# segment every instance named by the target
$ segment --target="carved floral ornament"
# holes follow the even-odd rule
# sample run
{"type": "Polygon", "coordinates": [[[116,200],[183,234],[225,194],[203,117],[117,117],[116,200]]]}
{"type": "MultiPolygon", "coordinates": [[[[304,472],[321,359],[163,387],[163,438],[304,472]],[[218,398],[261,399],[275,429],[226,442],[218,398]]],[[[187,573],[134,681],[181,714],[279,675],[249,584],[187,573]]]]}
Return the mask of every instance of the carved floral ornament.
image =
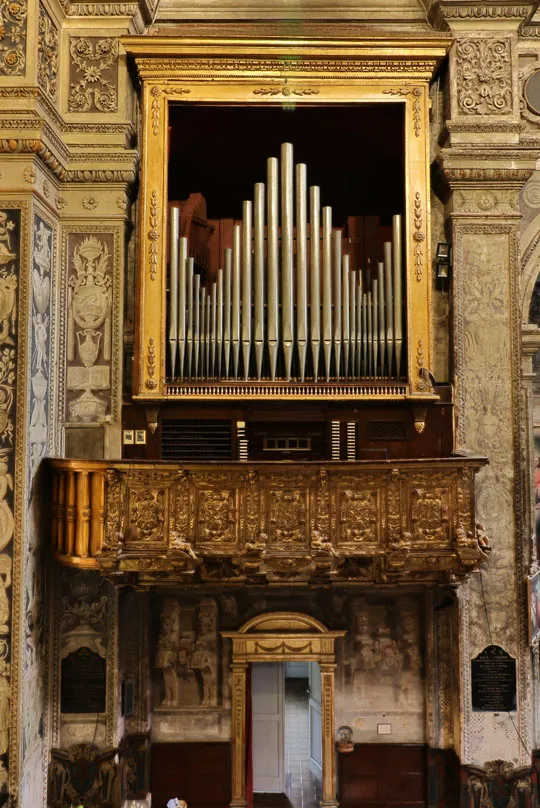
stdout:
{"type": "Polygon", "coordinates": [[[118,41],[112,38],[80,37],[70,37],[70,44],[71,63],[70,68],[70,90],[68,108],[70,112],[86,112],[90,111],[113,112],[117,110],[118,104],[117,90],[118,80],[118,41]]]}
{"type": "Polygon", "coordinates": [[[456,43],[455,58],[457,93],[459,110],[462,115],[508,115],[512,113],[512,74],[510,41],[505,39],[477,38],[462,38],[456,43]]]}

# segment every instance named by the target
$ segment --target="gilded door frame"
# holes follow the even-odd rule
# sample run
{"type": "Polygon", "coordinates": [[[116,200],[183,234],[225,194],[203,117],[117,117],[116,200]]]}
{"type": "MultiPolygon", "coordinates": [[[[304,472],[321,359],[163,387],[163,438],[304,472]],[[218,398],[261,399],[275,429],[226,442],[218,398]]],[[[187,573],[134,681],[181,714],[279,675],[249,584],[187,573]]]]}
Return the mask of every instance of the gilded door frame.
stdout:
{"type": "Polygon", "coordinates": [[[232,640],[232,793],[231,808],[247,808],[245,767],[246,751],[246,676],[249,663],[261,662],[313,661],[318,663],[321,671],[322,753],[322,791],[321,808],[337,808],[334,737],[334,704],[335,640],[345,635],[345,631],[329,631],[322,623],[304,613],[274,612],[254,617],[236,632],[222,632],[222,637],[232,640]]]}

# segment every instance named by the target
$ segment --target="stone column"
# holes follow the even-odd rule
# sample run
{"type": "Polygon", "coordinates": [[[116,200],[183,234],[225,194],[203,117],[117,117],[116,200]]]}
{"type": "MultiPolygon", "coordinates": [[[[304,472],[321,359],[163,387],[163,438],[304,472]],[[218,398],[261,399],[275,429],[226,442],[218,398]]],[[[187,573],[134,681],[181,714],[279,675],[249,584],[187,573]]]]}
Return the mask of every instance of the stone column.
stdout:
{"type": "Polygon", "coordinates": [[[517,68],[517,33],[520,23],[531,14],[536,4],[530,2],[510,3],[497,0],[493,3],[459,0],[440,0],[437,7],[456,39],[450,55],[450,118],[446,124],[446,142],[439,158],[452,193],[447,207],[454,250],[453,285],[454,319],[453,350],[456,393],[456,448],[488,456],[490,462],[477,479],[477,519],[484,524],[495,545],[486,569],[460,589],[461,628],[460,637],[461,683],[460,706],[461,726],[459,752],[462,762],[480,764],[497,758],[528,763],[526,747],[530,747],[529,652],[527,644],[524,578],[527,568],[523,551],[530,538],[524,533],[523,510],[521,365],[519,226],[519,191],[534,167],[536,154],[520,144],[519,98],[517,68]],[[490,644],[500,645],[517,660],[517,712],[511,718],[505,713],[471,711],[471,660],[490,644]]]}
{"type": "Polygon", "coordinates": [[[247,804],[246,795],[246,677],[248,664],[244,662],[235,662],[231,665],[232,677],[232,790],[231,808],[246,808],[247,804]]]}

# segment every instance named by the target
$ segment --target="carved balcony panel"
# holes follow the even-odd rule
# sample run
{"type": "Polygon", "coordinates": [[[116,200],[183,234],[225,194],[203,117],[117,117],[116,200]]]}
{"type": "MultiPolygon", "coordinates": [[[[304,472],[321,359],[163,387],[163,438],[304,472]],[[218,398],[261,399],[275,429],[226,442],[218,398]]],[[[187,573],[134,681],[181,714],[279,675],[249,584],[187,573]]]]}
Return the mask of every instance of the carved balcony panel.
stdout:
{"type": "Polygon", "coordinates": [[[162,462],[96,462],[49,460],[53,479],[51,534],[55,556],[64,565],[97,569],[116,582],[149,585],[161,581],[254,583],[277,582],[372,582],[449,581],[475,570],[488,557],[489,547],[483,529],[475,522],[474,477],[486,460],[482,458],[461,457],[438,460],[414,460],[336,463],[215,463],[181,465],[162,462]]]}

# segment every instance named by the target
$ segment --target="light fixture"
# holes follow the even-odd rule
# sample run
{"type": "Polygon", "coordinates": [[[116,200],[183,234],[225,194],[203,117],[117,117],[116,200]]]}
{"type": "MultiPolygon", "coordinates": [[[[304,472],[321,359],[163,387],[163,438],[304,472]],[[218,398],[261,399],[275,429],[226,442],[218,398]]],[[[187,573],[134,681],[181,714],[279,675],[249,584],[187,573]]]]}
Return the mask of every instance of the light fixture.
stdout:
{"type": "Polygon", "coordinates": [[[435,261],[436,271],[436,276],[438,280],[447,280],[450,276],[450,272],[452,264],[452,248],[450,244],[445,242],[439,242],[437,245],[435,261]]]}

